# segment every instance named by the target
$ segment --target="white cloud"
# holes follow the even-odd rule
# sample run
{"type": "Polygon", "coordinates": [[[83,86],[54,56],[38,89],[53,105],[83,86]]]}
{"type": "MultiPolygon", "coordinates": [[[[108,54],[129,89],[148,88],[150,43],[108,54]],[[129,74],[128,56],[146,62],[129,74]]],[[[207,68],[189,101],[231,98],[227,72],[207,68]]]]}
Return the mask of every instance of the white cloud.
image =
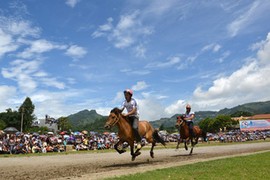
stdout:
{"type": "Polygon", "coordinates": [[[244,9],[240,12],[241,14],[228,25],[227,28],[228,32],[231,37],[233,37],[239,34],[239,32],[245,29],[245,28],[248,29],[248,26],[252,24],[255,20],[265,15],[263,14],[266,13],[269,11],[270,4],[269,2],[265,2],[255,1],[247,8],[249,9],[244,9]]]}
{"type": "Polygon", "coordinates": [[[30,43],[30,47],[25,49],[24,51],[18,54],[18,57],[23,58],[32,58],[37,55],[47,52],[52,51],[50,50],[58,49],[62,50],[66,48],[66,46],[64,45],[58,45],[52,42],[48,41],[44,39],[38,39],[40,40],[30,41],[22,41],[25,43],[30,43]]]}
{"type": "Polygon", "coordinates": [[[146,88],[150,86],[148,85],[147,84],[145,81],[140,81],[138,82],[137,83],[137,84],[131,87],[133,88],[130,88],[134,90],[134,91],[138,91],[146,89],[146,88]]]}
{"type": "Polygon", "coordinates": [[[146,99],[137,99],[139,105],[140,119],[141,120],[145,120],[152,121],[160,119],[162,117],[167,117],[167,115],[164,111],[164,107],[160,104],[158,100],[156,100],[153,98],[148,98],[146,99]]]}
{"type": "Polygon", "coordinates": [[[141,44],[139,45],[134,48],[135,54],[138,58],[139,57],[145,58],[146,48],[141,44]]]}
{"type": "Polygon", "coordinates": [[[2,16],[0,16],[0,28],[5,32],[8,34],[10,34],[13,36],[24,37],[28,36],[33,37],[38,37],[41,31],[41,29],[37,27],[34,27],[30,22],[26,20],[22,20],[14,18],[9,18],[2,16]]]}
{"type": "Polygon", "coordinates": [[[207,45],[202,48],[202,52],[207,51],[218,52],[220,50],[221,46],[221,45],[214,43],[207,45]]]}
{"type": "Polygon", "coordinates": [[[118,22],[114,27],[112,23],[113,19],[112,18],[108,18],[106,24],[99,26],[99,27],[92,35],[93,38],[102,37],[107,37],[108,41],[113,43],[116,48],[120,48],[120,49],[129,47],[137,43],[138,39],[143,39],[144,36],[150,35],[154,32],[152,28],[148,26],[144,26],[139,16],[141,12],[137,11],[132,12],[134,13],[122,15],[121,14],[120,19],[118,22]]]}
{"type": "Polygon", "coordinates": [[[11,35],[4,33],[1,29],[0,27],[0,58],[7,53],[15,51],[18,47],[18,45],[16,45],[16,44],[13,40],[11,35]]]}
{"type": "Polygon", "coordinates": [[[85,48],[75,45],[71,45],[73,46],[70,46],[67,50],[65,54],[75,59],[84,57],[87,53],[87,50],[85,48]]]}
{"type": "Polygon", "coordinates": [[[171,115],[171,116],[175,114],[183,113],[184,108],[187,103],[185,100],[179,100],[174,103],[165,108],[165,110],[166,114],[171,115]]]}
{"type": "Polygon", "coordinates": [[[59,82],[54,78],[49,77],[47,73],[42,70],[40,70],[40,67],[42,63],[42,61],[38,60],[29,61],[21,60],[16,60],[10,63],[11,67],[9,68],[2,68],[2,74],[4,78],[11,79],[17,82],[19,87],[21,91],[27,94],[35,91],[37,88],[39,84],[45,85],[49,87],[54,87],[59,89],[63,89],[65,87],[65,83],[59,82]]]}
{"type": "Polygon", "coordinates": [[[206,90],[204,90],[199,86],[194,90],[193,99],[194,103],[201,107],[209,109],[217,110],[225,106],[228,107],[232,107],[247,102],[264,101],[269,100],[270,84],[270,78],[266,78],[270,76],[270,63],[269,59],[270,55],[270,37],[269,33],[264,43],[258,51],[256,59],[248,59],[245,65],[244,65],[229,76],[224,76],[214,80],[213,85],[206,90]]]}
{"type": "Polygon", "coordinates": [[[15,98],[16,94],[16,88],[12,86],[0,85],[0,95],[1,93],[0,100],[0,111],[2,112],[6,110],[8,108],[6,107],[11,107],[12,103],[11,101],[10,103],[10,99],[15,98]]]}
{"type": "Polygon", "coordinates": [[[94,38],[96,38],[104,36],[113,29],[113,24],[112,26],[113,18],[112,19],[111,17],[107,19],[107,23],[99,26],[99,28],[94,32],[93,32],[91,36],[94,38]]]}
{"type": "Polygon", "coordinates": [[[72,8],[73,8],[77,5],[76,4],[80,2],[80,0],[66,0],[66,4],[72,8]]]}
{"type": "Polygon", "coordinates": [[[179,64],[181,60],[180,57],[176,56],[172,56],[174,57],[170,57],[167,61],[163,62],[156,62],[150,63],[145,66],[145,68],[166,68],[177,65],[178,64],[179,64]]]}

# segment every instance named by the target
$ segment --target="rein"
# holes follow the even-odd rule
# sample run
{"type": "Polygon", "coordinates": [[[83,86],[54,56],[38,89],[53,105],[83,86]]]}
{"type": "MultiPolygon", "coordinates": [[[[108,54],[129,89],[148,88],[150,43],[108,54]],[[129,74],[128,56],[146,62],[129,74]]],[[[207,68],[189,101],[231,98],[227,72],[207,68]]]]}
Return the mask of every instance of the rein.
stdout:
{"type": "Polygon", "coordinates": [[[108,124],[113,127],[114,126],[118,123],[120,119],[119,116],[118,114],[118,116],[116,115],[117,120],[113,121],[113,123],[112,124],[108,124]]]}

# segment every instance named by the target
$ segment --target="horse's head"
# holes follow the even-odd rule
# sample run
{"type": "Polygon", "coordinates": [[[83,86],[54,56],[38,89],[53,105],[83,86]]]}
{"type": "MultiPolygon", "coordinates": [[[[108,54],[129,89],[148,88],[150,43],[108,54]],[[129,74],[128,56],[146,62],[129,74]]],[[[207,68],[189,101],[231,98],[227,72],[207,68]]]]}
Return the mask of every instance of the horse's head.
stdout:
{"type": "Polygon", "coordinates": [[[115,125],[116,124],[117,124],[120,119],[120,117],[119,117],[121,113],[120,109],[116,108],[113,108],[115,109],[112,109],[108,117],[104,127],[105,129],[109,129],[115,125]]]}
{"type": "Polygon", "coordinates": [[[183,124],[185,120],[184,121],[185,116],[183,115],[179,116],[177,116],[177,118],[176,122],[175,127],[178,128],[183,125],[183,124]]]}

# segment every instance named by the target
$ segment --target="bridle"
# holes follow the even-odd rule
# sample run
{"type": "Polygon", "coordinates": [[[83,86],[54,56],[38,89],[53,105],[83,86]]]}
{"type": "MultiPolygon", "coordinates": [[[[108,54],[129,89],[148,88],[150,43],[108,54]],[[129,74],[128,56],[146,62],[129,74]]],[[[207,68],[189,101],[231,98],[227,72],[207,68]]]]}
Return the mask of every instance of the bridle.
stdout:
{"type": "Polygon", "coordinates": [[[185,121],[186,120],[181,119],[183,118],[179,116],[177,118],[176,125],[174,126],[179,127],[181,127],[185,121]]]}
{"type": "Polygon", "coordinates": [[[119,122],[120,119],[118,114],[118,117],[115,113],[111,113],[109,117],[114,120],[111,121],[113,122],[109,121],[111,122],[106,125],[112,127],[115,125],[119,122]]]}

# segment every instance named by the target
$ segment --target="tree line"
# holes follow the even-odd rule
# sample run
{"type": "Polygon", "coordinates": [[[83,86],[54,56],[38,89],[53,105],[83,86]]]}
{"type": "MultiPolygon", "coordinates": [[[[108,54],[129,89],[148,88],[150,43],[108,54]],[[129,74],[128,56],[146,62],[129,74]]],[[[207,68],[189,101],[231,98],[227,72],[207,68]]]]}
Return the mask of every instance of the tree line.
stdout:
{"type": "MultiPolygon", "coordinates": [[[[18,110],[13,110],[10,108],[6,109],[6,112],[0,113],[0,129],[3,129],[7,127],[16,127],[19,131],[28,132],[43,132],[48,131],[48,127],[39,127],[33,126],[33,123],[36,118],[34,114],[35,107],[30,98],[28,96],[24,101],[21,106],[18,107],[18,110]]],[[[248,112],[242,111],[238,111],[230,115],[219,115],[213,118],[205,118],[197,124],[201,127],[200,128],[207,132],[218,132],[221,130],[229,130],[235,127],[238,123],[238,121],[232,120],[232,117],[248,116],[252,116],[252,114],[248,112]]],[[[82,125],[84,126],[73,127],[68,118],[69,117],[59,117],[57,121],[59,131],[69,131],[73,129],[79,131],[84,130],[94,131],[101,132],[106,130],[103,127],[107,117],[97,118],[93,123],[89,123],[82,125]]],[[[174,126],[165,128],[162,124],[160,127],[159,130],[166,130],[169,132],[177,132],[177,130],[174,126]]]]}

